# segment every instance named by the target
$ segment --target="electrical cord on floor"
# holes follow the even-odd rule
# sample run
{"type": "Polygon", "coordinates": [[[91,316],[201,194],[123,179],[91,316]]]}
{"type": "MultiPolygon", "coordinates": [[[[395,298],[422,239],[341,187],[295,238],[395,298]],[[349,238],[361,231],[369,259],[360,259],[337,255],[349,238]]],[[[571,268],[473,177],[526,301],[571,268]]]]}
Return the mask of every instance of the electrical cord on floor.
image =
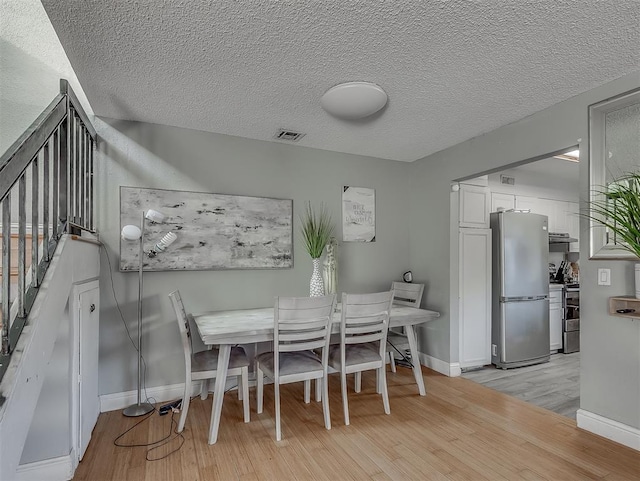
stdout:
{"type": "Polygon", "coordinates": [[[158,461],[164,459],[168,457],[172,454],[179,451],[185,443],[185,439],[182,433],[179,433],[173,429],[178,427],[175,421],[174,417],[178,410],[173,409],[172,411],[169,437],[160,444],[158,444],[147,450],[145,457],[146,461],[158,461]],[[177,438],[181,439],[178,446],[164,455],[156,458],[150,458],[150,454],[156,450],[167,444],[177,438]],[[171,435],[175,433],[175,437],[171,435]]]}
{"type": "MultiPolygon", "coordinates": [[[[113,271],[109,255],[105,245],[103,243],[100,247],[103,249],[106,257],[109,269],[111,291],[119,314],[127,335],[134,349],[138,354],[139,348],[132,338],[123,313],[119,304],[116,294],[113,279],[113,271]]],[[[145,395],[145,402],[150,402],[146,390],[146,378],[147,366],[144,358],[141,354],[141,358],[143,366],[143,377],[142,375],[143,388],[145,395]]]]}
{"type": "Polygon", "coordinates": [[[119,440],[128,433],[150,418],[156,411],[155,407],[153,410],[142,419],[115,438],[114,445],[118,447],[149,447],[145,456],[146,461],[156,461],[161,460],[180,450],[184,443],[185,439],[182,433],[178,433],[174,428],[177,428],[177,424],[175,420],[175,414],[180,411],[176,409],[172,409],[171,421],[168,434],[159,440],[148,443],[136,443],[128,444],[120,443],[119,440]],[[180,438],[180,442],[178,446],[165,455],[156,458],[154,457],[150,457],[150,454],[177,438],[180,438]]]}
{"type": "Polygon", "coordinates": [[[409,367],[414,368],[413,364],[410,359],[395,346],[391,341],[387,340],[387,343],[396,351],[402,356],[404,363],[406,363],[409,367]]]}
{"type": "MultiPolygon", "coordinates": [[[[135,443],[129,444],[120,443],[119,440],[124,436],[146,421],[157,411],[155,407],[152,411],[135,424],[119,435],[114,439],[113,444],[118,447],[149,447],[145,456],[146,461],[158,461],[166,458],[172,454],[180,450],[185,443],[185,439],[182,433],[177,432],[174,428],[178,428],[174,416],[179,413],[181,409],[172,408],[171,422],[169,432],[166,436],[156,441],[142,444],[135,443]],[[151,453],[178,438],[180,438],[180,442],[178,446],[167,454],[156,458],[150,456],[151,453]]],[[[226,393],[235,388],[240,386],[234,385],[223,391],[226,393]]],[[[200,396],[196,395],[190,398],[190,402],[200,396]]]]}
{"type": "MultiPolygon", "coordinates": [[[[236,388],[240,389],[239,385],[235,384],[237,385],[230,386],[229,388],[225,389],[224,394],[225,394],[236,388]]],[[[208,391],[207,394],[213,393],[213,391],[208,391]]],[[[192,400],[196,397],[198,397],[197,395],[191,398],[192,400]]]]}

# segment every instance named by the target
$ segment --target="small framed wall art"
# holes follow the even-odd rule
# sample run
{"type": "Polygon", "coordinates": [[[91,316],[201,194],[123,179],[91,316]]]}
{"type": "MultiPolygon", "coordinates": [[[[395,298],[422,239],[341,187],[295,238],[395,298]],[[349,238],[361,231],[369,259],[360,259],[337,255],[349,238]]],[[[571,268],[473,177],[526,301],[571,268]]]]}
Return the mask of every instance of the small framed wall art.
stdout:
{"type": "Polygon", "coordinates": [[[343,241],[348,242],[375,242],[375,189],[349,186],[344,186],[342,196],[342,227],[343,241]]]}

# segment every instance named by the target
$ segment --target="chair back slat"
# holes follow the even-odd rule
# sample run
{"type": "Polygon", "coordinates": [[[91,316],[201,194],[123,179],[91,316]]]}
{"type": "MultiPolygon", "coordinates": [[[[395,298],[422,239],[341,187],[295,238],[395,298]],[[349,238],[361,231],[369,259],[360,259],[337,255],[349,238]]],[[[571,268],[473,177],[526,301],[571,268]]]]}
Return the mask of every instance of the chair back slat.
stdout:
{"type": "Polygon", "coordinates": [[[289,344],[281,343],[278,348],[279,352],[291,352],[304,351],[318,349],[323,349],[325,346],[325,338],[324,338],[313,341],[299,342],[289,344]]]}
{"type": "Polygon", "coordinates": [[[326,316],[326,296],[313,298],[303,297],[278,297],[279,320],[293,320],[300,318],[306,320],[310,320],[314,318],[322,318],[326,316]]]}
{"type": "Polygon", "coordinates": [[[419,308],[420,306],[424,290],[424,284],[418,284],[399,282],[393,282],[391,287],[394,293],[393,299],[393,303],[397,305],[402,305],[419,308]]]}
{"type": "Polygon", "coordinates": [[[288,331],[280,331],[279,335],[279,339],[281,343],[286,342],[290,343],[296,341],[307,341],[313,338],[323,338],[325,329],[323,328],[313,329],[313,332],[309,332],[308,330],[297,330],[292,332],[288,331]]]}
{"type": "Polygon", "coordinates": [[[348,344],[368,343],[378,341],[381,358],[384,358],[386,340],[389,322],[389,318],[393,294],[392,290],[380,293],[366,294],[343,294],[341,324],[341,337],[342,351],[344,356],[344,346],[348,344]]]}
{"type": "Polygon", "coordinates": [[[326,316],[323,318],[311,318],[307,320],[300,322],[299,318],[293,319],[284,319],[280,318],[279,327],[281,331],[292,330],[290,331],[304,330],[308,330],[321,328],[325,325],[326,321],[326,316]]]}
{"type": "Polygon", "coordinates": [[[168,295],[170,299],[175,312],[182,341],[185,359],[186,370],[188,374],[191,369],[191,357],[192,353],[191,336],[189,320],[184,307],[179,291],[175,290],[168,295]]]}
{"type": "Polygon", "coordinates": [[[274,350],[276,354],[274,368],[277,377],[279,369],[279,352],[290,352],[303,351],[321,348],[323,357],[327,356],[327,351],[331,330],[332,314],[335,308],[336,298],[335,294],[329,296],[306,298],[279,297],[275,299],[274,314],[274,350]]]}
{"type": "Polygon", "coordinates": [[[384,338],[386,338],[382,331],[378,331],[380,332],[365,334],[354,336],[345,337],[345,341],[344,341],[346,345],[353,344],[357,344],[373,342],[380,341],[384,338]]]}

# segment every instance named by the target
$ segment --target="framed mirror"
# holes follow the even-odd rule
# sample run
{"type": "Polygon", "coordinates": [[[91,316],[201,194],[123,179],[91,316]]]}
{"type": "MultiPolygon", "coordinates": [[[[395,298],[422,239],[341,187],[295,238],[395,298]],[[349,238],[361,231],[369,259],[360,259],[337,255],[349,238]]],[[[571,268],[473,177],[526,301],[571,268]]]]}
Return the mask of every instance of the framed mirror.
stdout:
{"type": "MultiPolygon", "coordinates": [[[[640,88],[633,90],[589,106],[589,174],[590,202],[607,200],[606,192],[614,192],[616,188],[615,180],[625,174],[640,171],[640,88]]],[[[611,231],[590,218],[590,259],[636,259],[631,253],[620,248],[620,244],[611,231]]],[[[591,210],[588,215],[598,215],[591,210]]]]}

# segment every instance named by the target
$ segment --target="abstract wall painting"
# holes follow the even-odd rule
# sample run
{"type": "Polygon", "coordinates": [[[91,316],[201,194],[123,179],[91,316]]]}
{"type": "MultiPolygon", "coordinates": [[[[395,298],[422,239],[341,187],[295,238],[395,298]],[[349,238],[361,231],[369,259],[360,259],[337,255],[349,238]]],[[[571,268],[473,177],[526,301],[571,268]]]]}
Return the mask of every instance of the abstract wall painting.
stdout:
{"type": "MultiPolygon", "coordinates": [[[[293,264],[293,235],[292,231],[293,201],[289,199],[282,199],[130,187],[120,187],[120,217],[121,227],[128,224],[140,225],[141,212],[151,209],[159,211],[168,217],[163,224],[145,223],[144,246],[145,253],[168,232],[173,231],[178,239],[164,251],[155,257],[144,256],[144,271],[177,270],[260,269],[292,268],[293,264]]],[[[120,240],[120,271],[138,270],[139,243],[120,240]]]]}
{"type": "Polygon", "coordinates": [[[342,196],[343,241],[350,242],[375,242],[375,190],[368,188],[348,186],[344,186],[342,196]]]}

